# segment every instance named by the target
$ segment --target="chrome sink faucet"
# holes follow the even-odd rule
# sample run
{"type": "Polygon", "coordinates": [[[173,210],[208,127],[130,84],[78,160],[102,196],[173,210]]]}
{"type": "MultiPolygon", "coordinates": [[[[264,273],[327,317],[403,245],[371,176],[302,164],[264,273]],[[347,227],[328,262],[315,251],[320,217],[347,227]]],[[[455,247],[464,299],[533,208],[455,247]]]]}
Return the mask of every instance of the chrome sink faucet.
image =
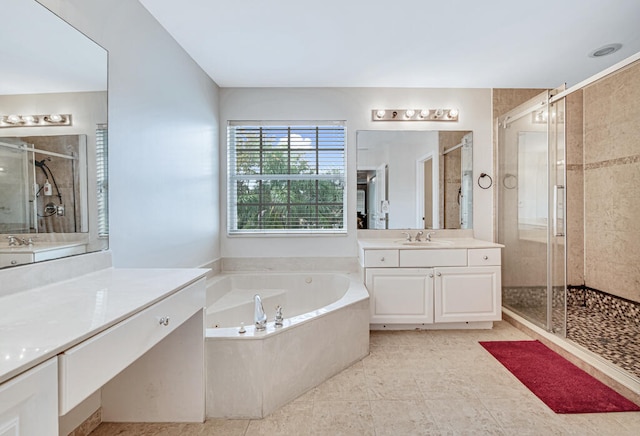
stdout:
{"type": "Polygon", "coordinates": [[[435,235],[436,232],[427,232],[426,239],[429,242],[431,242],[432,238],[432,235],[435,235]]]}
{"type": "Polygon", "coordinates": [[[421,236],[423,235],[423,231],[418,231],[414,239],[416,242],[420,242],[421,240],[421,236]]]}
{"type": "Polygon", "coordinates": [[[8,244],[9,246],[28,245],[33,245],[33,238],[30,238],[26,239],[10,235],[5,237],[9,240],[8,244]]]}
{"type": "Polygon", "coordinates": [[[406,241],[411,242],[412,240],[412,238],[409,232],[401,232],[402,234],[406,236],[406,241]]]}
{"type": "Polygon", "coordinates": [[[254,313],[255,329],[258,331],[265,330],[267,323],[267,316],[264,310],[262,302],[260,297],[257,293],[254,297],[254,313]]]}

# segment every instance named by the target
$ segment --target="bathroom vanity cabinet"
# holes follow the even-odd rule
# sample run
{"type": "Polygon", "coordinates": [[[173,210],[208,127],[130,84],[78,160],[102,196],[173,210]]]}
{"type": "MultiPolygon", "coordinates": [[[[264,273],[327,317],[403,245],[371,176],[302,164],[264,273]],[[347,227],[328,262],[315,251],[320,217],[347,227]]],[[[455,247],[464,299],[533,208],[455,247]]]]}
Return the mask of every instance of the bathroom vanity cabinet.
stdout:
{"type": "Polygon", "coordinates": [[[422,328],[486,328],[491,326],[493,321],[501,320],[501,245],[469,238],[453,238],[448,240],[419,244],[407,244],[400,240],[359,240],[359,258],[366,286],[370,293],[371,328],[415,327],[422,328]]]}
{"type": "Polygon", "coordinates": [[[57,359],[54,357],[46,361],[0,385],[0,435],[4,436],[33,435],[50,435],[57,434],[58,424],[57,401],[58,396],[57,385],[57,359]]]}
{"type": "Polygon", "coordinates": [[[58,435],[59,420],[100,389],[103,420],[113,421],[183,421],[202,422],[204,418],[204,344],[205,269],[118,269],[108,268],[77,278],[1,297],[2,316],[0,320],[2,355],[0,362],[0,435],[58,435]]]}

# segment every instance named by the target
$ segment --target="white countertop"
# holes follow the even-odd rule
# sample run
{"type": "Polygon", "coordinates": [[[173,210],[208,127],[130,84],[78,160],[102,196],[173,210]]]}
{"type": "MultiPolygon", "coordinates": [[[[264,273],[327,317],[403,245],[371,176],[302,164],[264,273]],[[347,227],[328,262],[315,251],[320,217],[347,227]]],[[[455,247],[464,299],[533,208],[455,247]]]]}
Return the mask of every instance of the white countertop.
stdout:
{"type": "Polygon", "coordinates": [[[5,381],[98,333],[165,298],[183,287],[206,275],[208,269],[120,269],[108,268],[72,279],[5,296],[0,298],[0,383],[5,381]]]}
{"type": "Polygon", "coordinates": [[[420,243],[409,243],[405,239],[399,238],[382,238],[358,239],[358,244],[360,249],[443,249],[457,249],[480,248],[500,248],[505,246],[501,244],[465,237],[460,238],[456,237],[450,238],[432,238],[432,243],[424,241],[420,243]]]}

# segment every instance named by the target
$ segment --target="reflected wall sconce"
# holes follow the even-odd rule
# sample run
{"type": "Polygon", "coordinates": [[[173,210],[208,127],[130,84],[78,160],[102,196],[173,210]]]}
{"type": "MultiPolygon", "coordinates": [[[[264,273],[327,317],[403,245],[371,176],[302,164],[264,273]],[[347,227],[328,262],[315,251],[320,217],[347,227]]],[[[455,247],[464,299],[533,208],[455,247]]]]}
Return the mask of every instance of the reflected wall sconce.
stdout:
{"type": "Polygon", "coordinates": [[[71,114],[58,114],[36,115],[25,115],[11,114],[9,115],[0,115],[0,128],[19,127],[34,127],[57,126],[72,126],[72,118],[71,114]]]}
{"type": "Polygon", "coordinates": [[[372,121],[458,121],[458,117],[459,113],[458,109],[372,109],[372,121]]]}

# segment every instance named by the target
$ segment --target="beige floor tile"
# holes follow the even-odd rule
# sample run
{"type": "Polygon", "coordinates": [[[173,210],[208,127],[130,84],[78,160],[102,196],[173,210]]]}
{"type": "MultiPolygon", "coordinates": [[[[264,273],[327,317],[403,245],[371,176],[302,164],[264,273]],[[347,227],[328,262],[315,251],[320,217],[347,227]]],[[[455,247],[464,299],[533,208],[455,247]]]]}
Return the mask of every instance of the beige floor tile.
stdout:
{"type": "Polygon", "coordinates": [[[246,430],[246,434],[251,435],[288,436],[303,436],[311,434],[311,426],[313,407],[313,403],[295,402],[283,407],[265,418],[258,420],[251,420],[246,430]]]}
{"type": "Polygon", "coordinates": [[[560,414],[556,415],[556,420],[562,424],[565,434],[578,434],[588,436],[637,436],[640,432],[640,425],[633,428],[626,427],[619,422],[613,414],[607,413],[601,414],[560,414]],[[576,432],[579,428],[580,433],[576,432]]]}
{"type": "Polygon", "coordinates": [[[91,436],[177,436],[182,436],[185,432],[184,428],[186,424],[180,423],[103,423],[91,433],[91,436]]]}
{"type": "Polygon", "coordinates": [[[637,433],[640,433],[639,428],[640,430],[640,412],[626,412],[622,413],[612,413],[610,414],[614,419],[622,424],[626,429],[633,430],[637,433]]]}
{"type": "Polygon", "coordinates": [[[437,369],[423,372],[415,377],[417,385],[425,400],[434,400],[463,399],[467,398],[478,399],[473,388],[473,380],[468,374],[445,369],[437,369]]]}
{"type": "Polygon", "coordinates": [[[366,373],[366,378],[369,400],[412,400],[423,399],[422,394],[417,384],[413,374],[389,371],[375,371],[366,373]]]}
{"type": "Polygon", "coordinates": [[[438,434],[467,435],[503,435],[507,434],[479,399],[456,399],[447,401],[435,400],[426,400],[425,402],[436,422],[438,429],[438,434]]]}
{"type": "Polygon", "coordinates": [[[438,429],[434,419],[424,401],[419,400],[399,401],[381,400],[371,401],[372,413],[376,436],[421,435],[432,435],[437,434],[438,429]]]}
{"type": "Polygon", "coordinates": [[[536,399],[530,398],[523,398],[515,402],[513,398],[493,399],[482,398],[481,401],[507,434],[528,435],[534,436],[539,435],[561,435],[567,431],[561,421],[556,419],[556,414],[541,402],[536,399]]]}
{"type": "Polygon", "coordinates": [[[193,435],[202,436],[245,436],[247,428],[249,424],[249,420],[238,420],[216,419],[210,419],[201,425],[197,424],[193,425],[194,429],[193,435]],[[200,428],[199,432],[195,432],[195,428],[200,428]]]}
{"type": "Polygon", "coordinates": [[[366,381],[364,367],[360,361],[359,363],[343,371],[315,388],[314,401],[345,400],[367,400],[368,398],[366,381]]]}
{"type": "Polygon", "coordinates": [[[369,401],[316,401],[313,408],[312,429],[312,434],[315,436],[325,435],[338,436],[362,436],[375,435],[373,424],[371,409],[369,401]]]}

